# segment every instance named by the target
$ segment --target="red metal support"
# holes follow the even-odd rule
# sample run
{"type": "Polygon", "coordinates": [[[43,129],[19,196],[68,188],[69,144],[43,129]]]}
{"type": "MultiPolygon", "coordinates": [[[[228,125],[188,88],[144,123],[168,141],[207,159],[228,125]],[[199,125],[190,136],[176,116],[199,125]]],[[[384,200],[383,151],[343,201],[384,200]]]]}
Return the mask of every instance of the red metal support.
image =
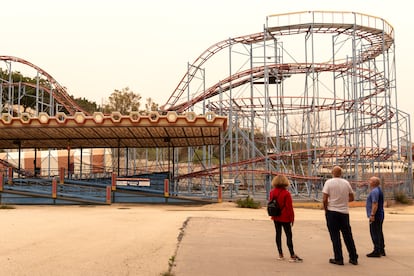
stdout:
{"type": "Polygon", "coordinates": [[[222,202],[222,186],[221,183],[218,187],[218,201],[217,199],[218,203],[220,203],[222,202]]]}
{"type": "Polygon", "coordinates": [[[52,183],[52,196],[55,200],[57,197],[57,182],[56,178],[53,178],[52,183]]]}
{"type": "Polygon", "coordinates": [[[164,179],[164,197],[169,197],[169,181],[168,179],[164,179]]]}

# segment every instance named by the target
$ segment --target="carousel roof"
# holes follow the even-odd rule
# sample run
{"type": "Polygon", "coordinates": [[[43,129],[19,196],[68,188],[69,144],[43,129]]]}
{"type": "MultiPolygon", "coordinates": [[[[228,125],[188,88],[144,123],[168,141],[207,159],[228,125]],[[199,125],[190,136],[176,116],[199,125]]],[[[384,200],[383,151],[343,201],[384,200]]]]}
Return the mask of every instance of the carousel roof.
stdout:
{"type": "Polygon", "coordinates": [[[227,129],[227,117],[209,113],[202,115],[197,115],[193,112],[178,115],[175,111],[162,115],[157,112],[151,112],[146,115],[142,115],[137,112],[123,115],[117,112],[108,115],[98,112],[90,116],[80,113],[76,113],[72,116],[59,112],[56,116],[50,116],[45,113],[40,113],[36,118],[25,113],[18,117],[14,117],[9,114],[2,114],[0,121],[0,149],[37,148],[110,148],[150,148],[199,146],[206,145],[219,145],[221,132],[227,129]]]}

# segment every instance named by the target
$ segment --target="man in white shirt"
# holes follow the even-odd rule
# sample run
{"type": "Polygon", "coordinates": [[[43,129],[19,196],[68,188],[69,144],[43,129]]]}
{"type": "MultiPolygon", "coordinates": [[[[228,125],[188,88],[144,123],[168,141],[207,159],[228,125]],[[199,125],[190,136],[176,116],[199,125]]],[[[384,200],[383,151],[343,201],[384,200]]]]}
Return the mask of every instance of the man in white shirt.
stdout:
{"type": "Polygon", "coordinates": [[[329,260],[330,263],[338,265],[344,265],[343,261],[342,246],[340,234],[342,234],[349,256],[349,263],[356,265],[358,264],[358,258],[349,220],[349,211],[348,202],[354,201],[354,193],[350,184],[348,181],[342,178],[342,168],[336,165],[332,170],[332,174],[333,178],[327,180],[324,185],[322,192],[323,192],[323,204],[325,211],[326,221],[333,247],[334,254],[334,258],[329,260]]]}

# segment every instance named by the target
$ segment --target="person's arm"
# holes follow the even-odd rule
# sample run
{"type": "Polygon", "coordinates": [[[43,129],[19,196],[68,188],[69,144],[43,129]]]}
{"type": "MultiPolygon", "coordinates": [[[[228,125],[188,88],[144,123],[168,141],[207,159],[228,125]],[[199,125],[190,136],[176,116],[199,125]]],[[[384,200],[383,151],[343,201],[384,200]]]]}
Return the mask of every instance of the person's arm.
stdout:
{"type": "Polygon", "coordinates": [[[284,208],[285,209],[285,213],[290,222],[292,226],[295,221],[295,212],[293,209],[293,202],[291,194],[287,191],[283,191],[283,204],[281,205],[282,209],[282,213],[284,208]]]}
{"type": "Polygon", "coordinates": [[[354,201],[355,197],[354,199],[354,192],[351,185],[350,185],[348,181],[349,195],[348,202],[350,202],[354,201]]]}
{"type": "Polygon", "coordinates": [[[349,200],[348,201],[350,202],[354,201],[354,193],[352,192],[350,193],[349,194],[349,200]]]}
{"type": "Polygon", "coordinates": [[[327,211],[328,203],[328,196],[329,198],[328,194],[324,193],[323,194],[323,206],[325,211],[327,211]]]}
{"type": "Polygon", "coordinates": [[[378,207],[378,202],[372,202],[372,208],[369,220],[371,222],[375,221],[375,215],[377,211],[378,207]]]}

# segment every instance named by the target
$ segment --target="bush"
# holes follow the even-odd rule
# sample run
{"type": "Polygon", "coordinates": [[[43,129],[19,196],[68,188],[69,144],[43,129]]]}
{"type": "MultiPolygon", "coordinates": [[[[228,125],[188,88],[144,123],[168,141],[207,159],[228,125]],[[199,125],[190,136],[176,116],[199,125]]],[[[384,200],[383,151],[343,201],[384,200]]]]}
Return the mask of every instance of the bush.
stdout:
{"type": "Polygon", "coordinates": [[[15,207],[8,205],[0,205],[0,209],[15,209],[15,207]]]}
{"type": "Polygon", "coordinates": [[[411,204],[412,202],[412,200],[408,198],[408,197],[405,193],[401,192],[396,192],[394,198],[395,196],[395,201],[402,204],[411,204]]]}
{"type": "Polygon", "coordinates": [[[249,196],[246,197],[248,198],[242,199],[238,199],[236,202],[237,206],[241,208],[250,208],[257,209],[261,208],[261,203],[259,201],[255,201],[254,199],[249,196]]]}

